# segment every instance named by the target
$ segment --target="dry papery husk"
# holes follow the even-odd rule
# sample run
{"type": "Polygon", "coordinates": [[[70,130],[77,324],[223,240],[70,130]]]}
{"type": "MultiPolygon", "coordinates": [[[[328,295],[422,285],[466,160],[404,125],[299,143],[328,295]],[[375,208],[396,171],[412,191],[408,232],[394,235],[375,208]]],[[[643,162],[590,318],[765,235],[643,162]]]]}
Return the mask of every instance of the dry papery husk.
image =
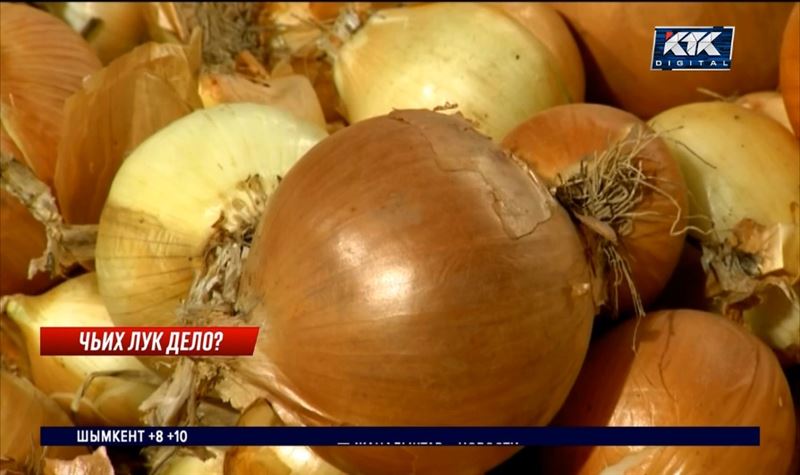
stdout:
{"type": "Polygon", "coordinates": [[[113,326],[97,289],[95,274],[89,273],[69,280],[42,295],[33,297],[18,295],[4,297],[0,303],[1,308],[19,327],[24,338],[31,369],[31,379],[38,388],[54,400],[66,411],[71,412],[76,423],[83,425],[139,425],[142,419],[137,407],[160,385],[160,379],[133,356],[40,356],[40,328],[45,327],[74,326],[101,327],[113,326]]]}
{"type": "MultiPolygon", "coordinates": [[[[29,279],[34,278],[40,272],[48,273],[51,277],[65,276],[80,266],[91,270],[97,231],[96,225],[73,225],[65,224],[57,206],[51,189],[36,176],[33,171],[15,159],[1,152],[0,157],[0,191],[10,200],[15,200],[29,211],[27,216],[16,204],[10,202],[7,206],[15,212],[17,216],[15,220],[31,231],[32,243],[23,244],[19,247],[24,250],[24,254],[31,254],[38,246],[38,233],[43,225],[46,238],[46,244],[42,255],[29,261],[27,275],[29,279]],[[40,225],[31,222],[31,217],[40,225]]],[[[7,258],[14,262],[18,273],[24,264],[23,258],[27,259],[27,255],[7,258]]],[[[19,230],[12,230],[9,234],[17,239],[24,239],[25,235],[18,235],[19,230]]],[[[14,248],[4,248],[3,253],[14,253],[14,248]]]]}
{"type": "Polygon", "coordinates": [[[65,412],[58,405],[39,390],[28,380],[2,368],[0,372],[0,470],[4,470],[26,472],[30,471],[37,472],[43,457],[52,457],[69,459],[88,453],[87,448],[76,446],[50,447],[43,448],[39,444],[41,426],[73,426],[72,422],[65,412]]]}
{"type": "Polygon", "coordinates": [[[745,324],[789,362],[800,362],[800,304],[797,299],[800,288],[800,177],[798,171],[800,144],[785,127],[761,114],[727,102],[718,101],[684,105],[664,112],[650,120],[650,126],[661,134],[681,166],[690,194],[690,236],[701,243],[703,250],[702,262],[707,274],[706,294],[720,312],[745,324]]]}
{"type": "Polygon", "coordinates": [[[109,458],[105,447],[101,446],[92,453],[87,455],[81,455],[70,460],[66,460],[57,458],[45,458],[42,475],[114,475],[115,473],[112,462],[109,458]]]}
{"type": "Polygon", "coordinates": [[[64,110],[64,137],[60,144],[55,179],[59,207],[66,222],[78,224],[97,224],[114,175],[125,158],[141,143],[157,131],[179,118],[202,106],[198,93],[197,77],[201,61],[200,36],[198,31],[188,45],[147,43],[116,59],[110,65],[86,78],[81,90],[67,100],[64,110]]]}
{"type": "Polygon", "coordinates": [[[53,282],[46,273],[38,273],[29,280],[28,271],[31,260],[39,257],[45,252],[47,239],[44,226],[32,216],[26,207],[14,196],[4,189],[0,189],[0,296],[21,292],[33,294],[39,293],[52,285],[53,282]]]}

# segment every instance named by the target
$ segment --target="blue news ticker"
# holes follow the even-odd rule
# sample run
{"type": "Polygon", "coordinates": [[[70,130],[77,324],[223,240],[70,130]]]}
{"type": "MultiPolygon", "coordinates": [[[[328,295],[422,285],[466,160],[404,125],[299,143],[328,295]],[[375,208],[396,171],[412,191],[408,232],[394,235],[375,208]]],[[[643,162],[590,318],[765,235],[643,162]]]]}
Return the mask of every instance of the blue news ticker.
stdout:
{"type": "Polygon", "coordinates": [[[100,445],[113,446],[379,446],[471,446],[508,445],[531,446],[758,446],[760,442],[760,428],[756,426],[714,427],[685,427],[113,427],[41,427],[41,444],[47,446],[100,445]]]}

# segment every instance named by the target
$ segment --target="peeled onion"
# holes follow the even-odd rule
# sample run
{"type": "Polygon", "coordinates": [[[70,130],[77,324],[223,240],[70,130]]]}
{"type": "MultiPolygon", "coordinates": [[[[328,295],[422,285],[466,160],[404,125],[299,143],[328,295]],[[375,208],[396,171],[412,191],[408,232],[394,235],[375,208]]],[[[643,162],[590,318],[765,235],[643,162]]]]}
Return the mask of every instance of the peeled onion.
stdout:
{"type": "Polygon", "coordinates": [[[790,131],[793,131],[787,112],[783,97],[780,92],[772,91],[761,91],[747,94],[737,99],[736,103],[744,107],[763,114],[778,122],[790,131]]]}
{"type": "Polygon", "coordinates": [[[254,104],[240,103],[199,110],[177,120],[145,140],[124,162],[115,176],[99,224],[96,254],[97,279],[100,293],[115,324],[124,326],[177,324],[176,310],[189,291],[197,274],[204,269],[207,249],[211,249],[213,237],[220,228],[220,218],[227,216],[232,226],[240,230],[237,220],[256,210],[258,197],[252,195],[248,180],[255,176],[266,194],[271,193],[285,173],[302,154],[326,135],[325,131],[282,110],[254,104]]]}
{"type": "Polygon", "coordinates": [[[789,118],[796,136],[800,138],[800,4],[796,3],[794,7],[784,30],[780,56],[780,86],[789,118]]]}
{"type": "MultiPolygon", "coordinates": [[[[238,305],[246,322],[263,327],[254,357],[236,365],[237,374],[274,395],[272,404],[287,424],[366,426],[519,426],[547,424],[562,403],[583,360],[595,311],[589,267],[580,238],[566,212],[556,203],[531,172],[458,117],[420,110],[398,112],[357,123],[321,141],[293,167],[271,198],[245,263],[238,305]]],[[[481,473],[515,453],[516,447],[318,447],[314,450],[346,473],[481,473]]]]}
{"type": "Polygon", "coordinates": [[[705,260],[712,286],[708,288],[726,313],[744,320],[750,329],[791,361],[800,361],[800,305],[790,292],[798,292],[800,277],[800,175],[798,171],[800,145],[792,134],[776,122],[758,113],[733,104],[717,101],[691,104],[671,109],[653,118],[650,122],[652,128],[660,133],[680,165],[690,193],[691,236],[703,243],[705,260]]]}
{"type": "Polygon", "coordinates": [[[345,117],[352,123],[389,113],[394,109],[433,108],[451,105],[476,124],[479,130],[498,140],[519,123],[534,113],[552,106],[569,102],[570,90],[559,64],[546,45],[521,24],[494,7],[478,4],[455,3],[451,4],[433,4],[382,10],[369,18],[337,52],[334,59],[334,80],[343,104],[345,117]]]}
{"type": "Polygon", "coordinates": [[[589,100],[615,105],[645,119],[672,107],[705,99],[699,87],[724,96],[776,88],[778,79],[778,58],[782,31],[791,8],[790,4],[760,2],[744,3],[659,3],[656,9],[651,3],[555,3],[555,8],[563,14],[575,33],[584,55],[589,100]],[[735,27],[734,52],[730,71],[650,71],[653,48],[654,27],[665,26],[706,26],[715,25],[735,27]]]}
{"type": "Polygon", "coordinates": [[[62,129],[63,106],[66,99],[81,87],[81,81],[87,75],[101,67],[100,62],[85,40],[58,19],[44,12],[24,4],[1,3],[0,8],[0,70],[0,119],[2,127],[22,153],[18,158],[32,168],[39,178],[52,186],[57,156],[57,149],[62,129]]]}
{"type": "MultiPolygon", "coordinates": [[[[576,176],[584,176],[580,167],[582,159],[591,164],[599,161],[599,156],[622,144],[612,157],[621,164],[625,157],[630,157],[630,166],[641,169],[645,177],[638,185],[640,199],[628,210],[608,217],[605,221],[615,233],[619,243],[614,245],[622,259],[627,260],[635,289],[643,305],[647,306],[657,297],[669,279],[678,261],[683,246],[687,209],[686,187],[678,165],[664,142],[655,136],[646,124],[631,114],[608,106],[589,104],[570,104],[549,109],[534,116],[520,125],[505,137],[503,145],[532,168],[548,187],[553,188],[576,176]]],[[[619,182],[601,188],[587,186],[585,192],[597,200],[594,207],[603,214],[621,193],[633,195],[633,182],[619,182]],[[609,193],[604,190],[617,188],[617,192],[609,193]]],[[[608,284],[609,303],[619,294],[618,310],[629,313],[634,307],[629,284],[619,275],[609,269],[608,284]]],[[[606,214],[592,216],[588,206],[582,213],[597,219],[606,214]]]]}
{"type": "Polygon", "coordinates": [[[560,14],[547,4],[531,2],[500,2],[487,4],[500,8],[523,25],[541,41],[550,51],[554,59],[558,63],[561,75],[564,79],[570,94],[570,102],[582,102],[585,94],[585,80],[583,63],[580,52],[573,36],[560,14]]]}
{"type": "Polygon", "coordinates": [[[577,383],[553,424],[560,426],[760,426],[760,445],[753,447],[699,447],[695,446],[647,447],[572,447],[547,450],[544,455],[546,472],[560,475],[612,473],[666,475],[679,473],[772,474],[787,474],[794,450],[795,420],[791,393],[780,366],[771,351],[758,340],[722,317],[689,309],[651,313],[639,322],[629,321],[609,332],[592,345],[577,383]],[[635,338],[636,353],[630,348],[635,338]]]}
{"type": "Polygon", "coordinates": [[[42,255],[46,246],[46,237],[43,225],[37,221],[17,198],[5,190],[0,190],[0,296],[21,292],[34,294],[42,291],[53,283],[46,273],[37,273],[32,279],[28,280],[28,271],[30,261],[42,255]]]}

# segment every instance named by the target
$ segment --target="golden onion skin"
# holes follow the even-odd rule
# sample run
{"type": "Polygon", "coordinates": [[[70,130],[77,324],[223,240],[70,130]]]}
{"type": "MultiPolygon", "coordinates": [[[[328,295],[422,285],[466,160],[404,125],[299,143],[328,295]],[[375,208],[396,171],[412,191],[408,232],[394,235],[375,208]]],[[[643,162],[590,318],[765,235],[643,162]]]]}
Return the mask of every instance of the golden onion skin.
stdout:
{"type": "MultiPolygon", "coordinates": [[[[566,212],[560,208],[534,176],[460,118],[427,111],[398,111],[348,127],[315,146],[291,169],[268,204],[243,272],[241,302],[250,323],[263,325],[255,357],[238,368],[247,379],[271,391],[280,415],[290,423],[310,425],[415,425],[526,426],[547,424],[561,405],[583,360],[595,311],[590,272],[581,241],[566,212]]],[[[317,452],[347,473],[482,473],[512,455],[517,448],[318,447],[317,452]]]]}
{"type": "Polygon", "coordinates": [[[723,473],[727,475],[787,474],[792,460],[795,442],[795,418],[791,394],[785,377],[775,356],[766,345],[734,323],[714,314],[690,310],[673,310],[648,314],[639,324],[631,320],[610,331],[592,345],[577,383],[553,424],[564,426],[760,426],[760,447],[574,447],[549,450],[544,455],[546,472],[560,475],[614,473],[657,475],[723,473]],[[636,355],[631,348],[635,334],[637,345],[636,355]]]}
{"type": "Polygon", "coordinates": [[[795,4],[784,31],[780,55],[780,87],[788,116],[792,126],[795,136],[800,137],[800,2],[795,4]]]}

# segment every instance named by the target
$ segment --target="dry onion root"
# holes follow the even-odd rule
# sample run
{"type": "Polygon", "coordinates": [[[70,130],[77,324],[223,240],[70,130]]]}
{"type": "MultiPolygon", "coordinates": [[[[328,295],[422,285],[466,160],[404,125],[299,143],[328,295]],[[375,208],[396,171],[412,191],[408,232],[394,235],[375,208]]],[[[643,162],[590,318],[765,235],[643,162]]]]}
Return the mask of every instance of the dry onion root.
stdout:
{"type": "Polygon", "coordinates": [[[40,356],[40,327],[79,326],[113,326],[98,292],[95,274],[90,273],[69,280],[37,298],[17,294],[0,300],[0,306],[19,327],[26,342],[27,353],[31,369],[31,379],[38,388],[61,405],[67,411],[78,411],[74,418],[78,423],[94,425],[137,425],[141,423],[138,407],[154,390],[159,381],[135,356],[40,356]]]}
{"type": "Polygon", "coordinates": [[[676,310],[650,314],[640,323],[636,352],[627,348],[637,326],[631,320],[615,328],[593,343],[577,382],[554,422],[557,426],[760,426],[760,445],[755,447],[575,447],[544,450],[545,473],[564,475],[611,473],[666,475],[675,473],[776,474],[788,473],[794,450],[795,424],[791,393],[781,368],[771,351],[760,341],[730,322],[716,315],[696,311],[676,310]]]}
{"type": "Polygon", "coordinates": [[[504,146],[530,166],[552,191],[556,197],[574,216],[585,233],[593,256],[599,259],[594,270],[608,282],[606,301],[614,314],[636,312],[639,316],[662,291],[678,261],[683,245],[688,204],[685,184],[678,165],[664,142],[638,118],[621,110],[601,105],[576,104],[555,107],[540,113],[521,124],[504,138],[504,146]]]}
{"type": "Polygon", "coordinates": [[[791,133],[774,121],[756,112],[725,102],[693,103],[668,110],[652,119],[649,125],[662,136],[680,165],[690,193],[691,236],[703,245],[703,264],[708,275],[707,294],[723,313],[737,320],[743,320],[748,327],[790,362],[800,362],[800,304],[798,300],[800,273],[800,176],[797,172],[800,146],[791,133]]]}
{"type": "Polygon", "coordinates": [[[100,62],[87,43],[66,25],[50,15],[27,5],[4,3],[0,4],[0,68],[3,72],[0,78],[0,120],[3,129],[22,154],[14,157],[25,163],[48,185],[52,186],[57,156],[57,147],[61,136],[64,100],[80,88],[83,77],[100,68],[100,62]]]}

